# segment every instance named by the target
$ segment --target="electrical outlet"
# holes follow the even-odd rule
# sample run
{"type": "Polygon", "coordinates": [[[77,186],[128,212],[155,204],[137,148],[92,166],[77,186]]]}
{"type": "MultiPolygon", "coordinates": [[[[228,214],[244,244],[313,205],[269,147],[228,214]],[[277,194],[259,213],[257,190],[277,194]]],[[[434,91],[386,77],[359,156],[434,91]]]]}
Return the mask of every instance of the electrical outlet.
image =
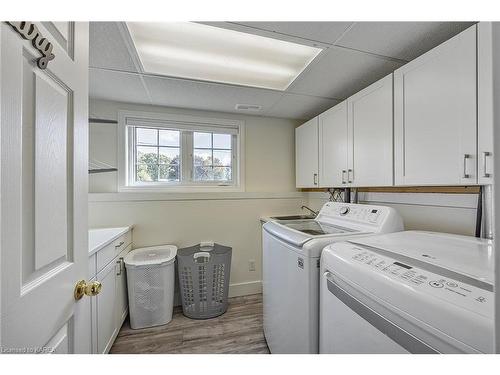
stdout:
{"type": "Polygon", "coordinates": [[[255,260],[249,260],[249,271],[255,271],[255,260]]]}

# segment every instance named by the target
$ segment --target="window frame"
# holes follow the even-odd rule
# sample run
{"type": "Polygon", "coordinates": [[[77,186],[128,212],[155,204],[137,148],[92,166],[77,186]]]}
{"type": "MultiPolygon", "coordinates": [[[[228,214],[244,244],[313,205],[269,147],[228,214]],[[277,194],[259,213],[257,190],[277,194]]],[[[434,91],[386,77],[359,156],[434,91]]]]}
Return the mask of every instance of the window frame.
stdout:
{"type": "Polygon", "coordinates": [[[183,155],[182,154],[183,146],[182,142],[183,132],[179,130],[165,127],[151,127],[131,126],[128,130],[128,137],[130,144],[127,145],[129,154],[128,161],[129,178],[134,180],[133,184],[128,184],[140,186],[154,184],[173,184],[182,182],[183,155]],[[156,148],[158,157],[157,164],[161,166],[159,155],[160,149],[161,147],[170,148],[178,148],[173,146],[161,146],[159,139],[159,132],[158,132],[156,145],[137,145],[137,128],[143,129],[168,130],[173,130],[179,132],[179,181],[166,181],[146,182],[142,183],[136,180],[137,174],[136,169],[138,164],[137,161],[137,147],[147,147],[156,148]],[[130,151],[133,147],[133,152],[130,151]]]}
{"type": "Polygon", "coordinates": [[[118,192],[125,192],[137,191],[142,192],[210,192],[225,191],[240,192],[244,191],[244,175],[243,171],[244,163],[243,157],[244,153],[244,122],[239,120],[221,119],[166,113],[135,112],[129,111],[118,111],[118,146],[117,150],[118,170],[118,192]],[[149,128],[162,128],[166,130],[180,130],[180,181],[135,182],[135,146],[135,131],[136,127],[149,128]],[[231,140],[232,154],[232,181],[194,181],[194,158],[193,135],[195,131],[204,132],[232,134],[231,140]]]}
{"type": "Polygon", "coordinates": [[[187,136],[192,146],[188,149],[193,151],[193,153],[189,155],[188,159],[189,166],[193,168],[190,170],[189,181],[195,184],[216,184],[219,186],[224,186],[228,185],[231,186],[235,184],[235,173],[237,173],[237,135],[231,135],[231,180],[224,181],[222,180],[207,181],[199,180],[194,179],[195,172],[194,155],[195,150],[211,150],[212,160],[211,168],[217,167],[214,164],[213,157],[214,151],[229,150],[227,149],[215,148],[213,142],[213,134],[226,134],[224,133],[211,132],[203,131],[193,131],[189,134],[187,136]],[[211,148],[194,148],[194,132],[203,133],[211,133],[211,148]]]}

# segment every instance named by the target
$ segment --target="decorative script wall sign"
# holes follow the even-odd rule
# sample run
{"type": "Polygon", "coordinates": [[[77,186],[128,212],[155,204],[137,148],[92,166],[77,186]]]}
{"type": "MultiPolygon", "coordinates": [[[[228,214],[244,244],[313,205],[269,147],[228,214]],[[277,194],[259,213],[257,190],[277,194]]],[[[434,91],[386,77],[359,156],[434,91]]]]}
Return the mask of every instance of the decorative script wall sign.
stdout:
{"type": "Polygon", "coordinates": [[[49,61],[54,59],[56,55],[52,54],[53,46],[46,38],[44,38],[34,23],[25,21],[21,22],[12,22],[8,21],[7,23],[25,39],[31,41],[33,46],[43,55],[37,59],[37,66],[41,69],[46,69],[49,61]]]}

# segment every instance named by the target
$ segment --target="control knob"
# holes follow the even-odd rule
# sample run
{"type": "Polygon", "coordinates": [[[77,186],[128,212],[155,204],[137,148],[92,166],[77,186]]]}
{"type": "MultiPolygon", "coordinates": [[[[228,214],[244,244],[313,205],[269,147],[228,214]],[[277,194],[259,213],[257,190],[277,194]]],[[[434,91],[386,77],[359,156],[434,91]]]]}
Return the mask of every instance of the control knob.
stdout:
{"type": "Polygon", "coordinates": [[[341,207],[340,210],[340,215],[344,216],[345,215],[350,211],[349,207],[345,206],[343,207],[341,207]]]}

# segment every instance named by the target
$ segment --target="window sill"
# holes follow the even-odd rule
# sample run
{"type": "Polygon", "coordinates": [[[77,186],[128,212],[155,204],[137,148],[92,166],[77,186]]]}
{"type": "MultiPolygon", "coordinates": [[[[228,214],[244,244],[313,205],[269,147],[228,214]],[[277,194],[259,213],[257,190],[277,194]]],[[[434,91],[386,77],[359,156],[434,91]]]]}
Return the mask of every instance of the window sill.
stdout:
{"type": "Polygon", "coordinates": [[[189,193],[202,193],[245,192],[244,186],[227,186],[209,185],[205,186],[193,185],[194,186],[185,185],[181,186],[177,185],[171,186],[123,186],[118,188],[118,193],[189,193]]]}
{"type": "Polygon", "coordinates": [[[286,192],[221,192],[221,191],[181,193],[149,192],[140,192],[102,193],[89,193],[88,198],[89,202],[121,202],[144,201],[184,201],[207,200],[242,200],[265,199],[298,199],[302,200],[306,197],[306,193],[296,191],[286,192]]]}

